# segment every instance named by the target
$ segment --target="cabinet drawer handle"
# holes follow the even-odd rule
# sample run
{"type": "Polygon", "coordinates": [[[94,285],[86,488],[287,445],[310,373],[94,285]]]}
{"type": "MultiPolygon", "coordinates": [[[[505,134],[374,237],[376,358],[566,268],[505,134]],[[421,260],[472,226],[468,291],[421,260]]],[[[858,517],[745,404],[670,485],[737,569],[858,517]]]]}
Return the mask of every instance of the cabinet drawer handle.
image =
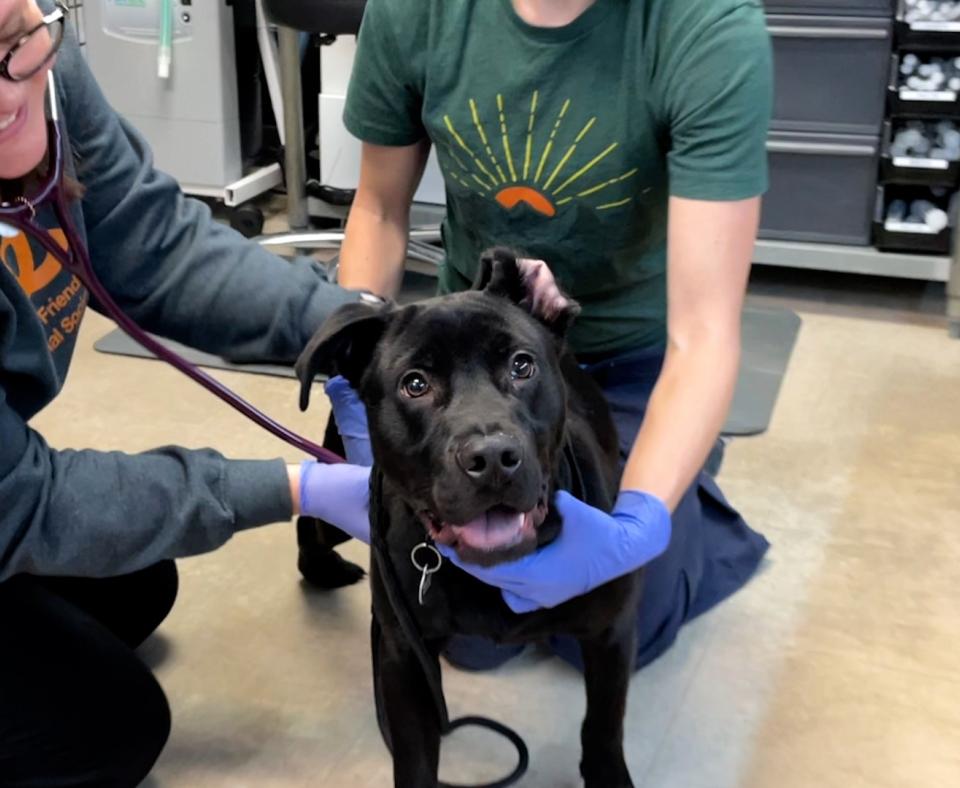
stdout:
{"type": "Polygon", "coordinates": [[[836,39],[885,40],[891,35],[887,29],[841,28],[828,28],[772,25],[767,28],[771,36],[783,38],[836,39]]]}
{"type": "Polygon", "coordinates": [[[870,145],[864,145],[833,143],[811,143],[789,142],[774,140],[767,140],[767,148],[768,152],[783,153],[799,153],[837,155],[864,155],[871,156],[877,154],[877,148],[870,145]]]}

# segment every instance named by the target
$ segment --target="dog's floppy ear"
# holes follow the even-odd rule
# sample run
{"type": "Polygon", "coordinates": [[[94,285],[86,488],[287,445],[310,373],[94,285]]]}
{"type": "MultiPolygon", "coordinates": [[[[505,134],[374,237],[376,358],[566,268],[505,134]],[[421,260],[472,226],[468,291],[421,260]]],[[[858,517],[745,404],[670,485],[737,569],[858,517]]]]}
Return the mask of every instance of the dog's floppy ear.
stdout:
{"type": "Polygon", "coordinates": [[[564,337],[573,321],[581,311],[580,305],[561,291],[552,274],[543,261],[519,258],[513,250],[503,247],[493,247],[482,254],[473,289],[506,298],[525,309],[535,318],[559,337],[564,337]]]}
{"type": "Polygon", "coordinates": [[[330,315],[310,340],[296,362],[295,370],[300,382],[300,409],[307,410],[312,383],[317,374],[340,374],[356,389],[370,360],[375,346],[381,337],[394,310],[393,304],[375,304],[364,302],[347,303],[330,315]]]}

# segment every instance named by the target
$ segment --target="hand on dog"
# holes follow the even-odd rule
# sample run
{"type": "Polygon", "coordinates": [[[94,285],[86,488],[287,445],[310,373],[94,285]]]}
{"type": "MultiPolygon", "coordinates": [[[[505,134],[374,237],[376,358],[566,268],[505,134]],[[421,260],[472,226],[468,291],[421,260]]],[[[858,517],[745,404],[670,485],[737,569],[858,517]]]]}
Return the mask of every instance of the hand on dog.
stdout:
{"type": "Polygon", "coordinates": [[[572,302],[561,291],[555,279],[546,262],[540,259],[518,258],[516,262],[523,278],[527,293],[526,297],[520,305],[526,307],[532,315],[537,316],[549,322],[562,312],[572,302]]]}
{"type": "MultiPolygon", "coordinates": [[[[551,544],[519,560],[486,568],[461,562],[453,548],[436,545],[447,560],[485,583],[500,588],[505,602],[516,614],[529,613],[541,608],[551,608],[638,569],[664,552],[669,543],[671,531],[670,515],[664,504],[654,496],[638,491],[622,491],[612,513],[608,514],[586,504],[565,492],[558,492],[554,501],[564,521],[560,536],[551,544]]],[[[329,465],[306,460],[300,468],[300,509],[302,514],[327,521],[359,540],[369,544],[369,467],[347,464],[329,465]]]]}
{"type": "Polygon", "coordinates": [[[370,467],[346,463],[327,464],[308,459],[299,466],[299,514],[329,522],[352,537],[369,544],[370,540],[369,505],[369,489],[370,467]]]}
{"type": "Polygon", "coordinates": [[[330,465],[309,460],[300,464],[297,475],[297,513],[329,522],[359,540],[369,544],[370,536],[368,507],[369,503],[369,479],[372,456],[365,409],[356,392],[342,376],[333,376],[325,383],[324,390],[330,400],[336,424],[344,445],[347,463],[330,465]]]}
{"type": "Polygon", "coordinates": [[[356,392],[344,378],[338,375],[330,378],[324,385],[325,392],[330,400],[337,429],[343,441],[347,462],[359,465],[371,466],[373,462],[366,413],[365,409],[356,392]]]}
{"type": "Polygon", "coordinates": [[[664,503],[654,496],[640,491],[621,491],[613,511],[608,514],[584,503],[562,490],[555,497],[555,505],[563,520],[562,532],[554,542],[532,554],[516,561],[485,568],[460,562],[455,551],[442,545],[437,548],[450,561],[484,582],[502,589],[504,601],[516,613],[529,613],[541,608],[551,608],[638,569],[664,552],[669,544],[671,532],[671,516],[664,503]]]}

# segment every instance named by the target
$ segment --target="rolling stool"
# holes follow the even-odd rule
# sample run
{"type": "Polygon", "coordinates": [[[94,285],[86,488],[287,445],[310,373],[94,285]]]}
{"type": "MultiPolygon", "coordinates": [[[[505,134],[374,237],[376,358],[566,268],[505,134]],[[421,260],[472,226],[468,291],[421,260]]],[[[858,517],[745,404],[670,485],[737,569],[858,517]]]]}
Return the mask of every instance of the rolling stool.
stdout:
{"type": "MultiPolygon", "coordinates": [[[[330,43],[339,35],[357,35],[367,0],[260,0],[264,14],[278,28],[279,72],[285,134],[285,173],[288,221],[291,232],[261,236],[255,240],[263,246],[292,246],[299,249],[321,248],[340,245],[345,237],[342,230],[310,230],[307,196],[307,172],[303,125],[299,39],[302,32],[320,35],[322,43],[330,43]]],[[[442,260],[442,253],[429,243],[441,240],[438,226],[411,229],[408,250],[409,258],[436,265],[442,260]]],[[[354,191],[319,186],[320,198],[335,205],[349,207],[354,191]]]]}
{"type": "MultiPolygon", "coordinates": [[[[282,245],[303,249],[336,246],[343,242],[343,230],[312,231],[309,227],[306,156],[304,140],[301,88],[299,39],[302,32],[320,35],[328,43],[336,35],[357,35],[366,0],[260,0],[266,18],[278,27],[279,69],[285,136],[285,170],[288,216],[291,232],[260,237],[256,240],[263,246],[282,245]]],[[[331,589],[355,583],[364,577],[364,569],[341,558],[333,548],[349,539],[345,533],[324,521],[299,516],[297,523],[298,569],[306,582],[315,587],[331,589]]],[[[331,414],[326,427],[323,446],[339,454],[344,455],[344,448],[331,414]]],[[[353,193],[333,194],[335,204],[349,205],[353,193]]],[[[440,250],[431,249],[435,256],[440,250]]]]}

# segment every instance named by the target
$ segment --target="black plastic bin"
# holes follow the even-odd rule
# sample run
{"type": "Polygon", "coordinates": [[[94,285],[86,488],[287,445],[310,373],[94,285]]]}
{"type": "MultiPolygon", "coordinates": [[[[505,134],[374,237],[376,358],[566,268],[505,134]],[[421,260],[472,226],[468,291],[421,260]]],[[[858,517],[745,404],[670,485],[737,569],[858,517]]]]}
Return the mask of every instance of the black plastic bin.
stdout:
{"type": "Polygon", "coordinates": [[[907,200],[918,199],[926,199],[949,212],[950,196],[940,197],[934,196],[929,189],[921,186],[879,186],[876,193],[873,222],[874,244],[880,251],[894,251],[911,253],[949,255],[951,250],[952,230],[949,226],[936,233],[925,231],[922,225],[900,225],[886,221],[886,210],[891,201],[898,198],[907,200]]]}
{"type": "MultiPolygon", "coordinates": [[[[947,90],[933,92],[912,90],[900,84],[901,76],[899,72],[901,56],[894,54],[891,59],[888,81],[889,108],[892,116],[920,118],[945,119],[960,119],[960,92],[947,90]]],[[[936,56],[944,54],[940,52],[917,52],[922,55],[936,56]]]]}
{"type": "Polygon", "coordinates": [[[919,51],[934,49],[948,51],[960,52],[960,20],[948,22],[915,22],[909,25],[905,20],[906,9],[904,0],[898,0],[896,15],[896,40],[899,47],[919,51]]]}
{"type": "Polygon", "coordinates": [[[894,134],[894,124],[889,121],[885,123],[881,146],[880,178],[884,184],[922,185],[955,189],[960,185],[960,162],[943,160],[894,157],[890,150],[894,134]]]}

